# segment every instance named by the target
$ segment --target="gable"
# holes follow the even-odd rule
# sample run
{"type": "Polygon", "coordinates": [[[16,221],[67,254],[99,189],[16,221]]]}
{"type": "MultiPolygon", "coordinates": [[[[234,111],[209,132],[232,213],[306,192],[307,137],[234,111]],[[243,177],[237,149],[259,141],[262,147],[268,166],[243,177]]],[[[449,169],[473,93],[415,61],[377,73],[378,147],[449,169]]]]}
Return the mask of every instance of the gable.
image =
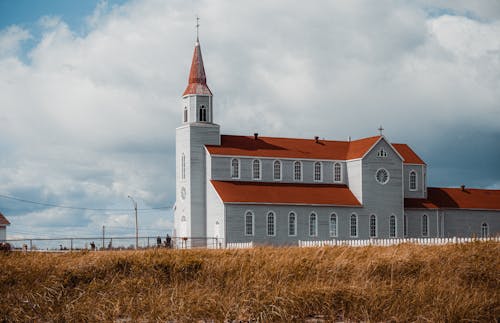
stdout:
{"type": "Polygon", "coordinates": [[[0,215],[0,225],[3,226],[10,225],[10,223],[1,212],[0,215]]]}

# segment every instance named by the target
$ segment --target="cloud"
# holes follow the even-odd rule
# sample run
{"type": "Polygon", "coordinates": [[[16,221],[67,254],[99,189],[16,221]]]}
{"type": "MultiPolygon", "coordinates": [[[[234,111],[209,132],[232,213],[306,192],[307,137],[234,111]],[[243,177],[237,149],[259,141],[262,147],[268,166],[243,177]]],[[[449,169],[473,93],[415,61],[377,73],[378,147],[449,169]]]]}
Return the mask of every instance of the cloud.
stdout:
{"type": "MultiPolygon", "coordinates": [[[[27,30],[14,25],[0,31],[0,148],[4,152],[0,162],[0,193],[59,204],[101,208],[130,208],[129,193],[143,208],[173,205],[175,181],[174,139],[181,114],[180,96],[186,84],[195,35],[194,18],[197,12],[202,17],[200,35],[209,85],[214,93],[214,114],[224,133],[303,137],[317,136],[339,140],[374,135],[379,125],[383,125],[390,140],[409,143],[430,164],[433,185],[456,185],[446,175],[454,166],[461,175],[473,166],[456,162],[466,148],[455,141],[455,132],[466,126],[469,133],[481,133],[486,142],[498,139],[500,102],[500,17],[491,12],[495,2],[445,4],[425,1],[410,3],[380,1],[376,3],[323,1],[309,7],[299,2],[271,1],[253,3],[193,1],[133,1],[111,8],[103,1],[86,20],[85,33],[77,33],[61,18],[48,15],[39,19],[38,30],[27,30]],[[32,48],[22,54],[22,42],[40,32],[32,48]]],[[[99,232],[102,225],[115,226],[118,233],[130,233],[129,214],[110,214],[34,208],[0,200],[2,208],[7,207],[16,226],[32,219],[38,224],[60,223],[76,233],[99,232]]],[[[144,229],[153,234],[171,229],[171,210],[141,214],[144,229]]],[[[489,168],[468,174],[464,180],[485,187],[500,180],[499,170],[489,168]]],[[[475,152],[476,158],[496,160],[488,146],[475,152]]]]}

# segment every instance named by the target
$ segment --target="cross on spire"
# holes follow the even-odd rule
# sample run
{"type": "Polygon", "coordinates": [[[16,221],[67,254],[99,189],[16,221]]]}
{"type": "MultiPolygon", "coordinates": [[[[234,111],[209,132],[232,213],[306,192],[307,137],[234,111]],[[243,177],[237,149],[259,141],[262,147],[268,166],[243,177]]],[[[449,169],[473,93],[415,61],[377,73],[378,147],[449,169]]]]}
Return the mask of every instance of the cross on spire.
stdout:
{"type": "Polygon", "coordinates": [[[380,136],[384,135],[383,134],[384,127],[383,129],[382,125],[381,124],[377,130],[380,132],[380,136]]]}
{"type": "Polygon", "coordinates": [[[197,43],[199,40],[199,25],[200,27],[199,21],[200,19],[198,15],[196,17],[196,29],[197,43]]]}

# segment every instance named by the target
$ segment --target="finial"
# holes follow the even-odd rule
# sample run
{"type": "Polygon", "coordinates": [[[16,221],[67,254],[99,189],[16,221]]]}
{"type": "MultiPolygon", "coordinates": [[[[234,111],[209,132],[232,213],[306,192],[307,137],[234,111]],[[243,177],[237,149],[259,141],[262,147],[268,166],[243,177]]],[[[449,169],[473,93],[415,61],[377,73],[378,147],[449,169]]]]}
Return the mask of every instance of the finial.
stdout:
{"type": "Polygon", "coordinates": [[[196,41],[199,42],[199,25],[200,27],[199,21],[200,19],[198,15],[196,17],[196,37],[197,35],[196,41]]]}
{"type": "Polygon", "coordinates": [[[384,135],[383,134],[384,127],[383,129],[382,125],[379,125],[381,126],[377,129],[380,133],[380,136],[384,135]]]}

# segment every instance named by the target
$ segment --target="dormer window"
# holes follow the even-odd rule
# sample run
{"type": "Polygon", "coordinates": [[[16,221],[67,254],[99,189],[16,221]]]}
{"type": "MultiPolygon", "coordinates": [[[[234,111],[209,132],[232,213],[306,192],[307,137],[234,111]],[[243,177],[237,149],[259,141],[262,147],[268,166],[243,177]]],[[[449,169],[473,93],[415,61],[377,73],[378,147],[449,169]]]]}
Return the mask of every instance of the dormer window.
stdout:
{"type": "Polygon", "coordinates": [[[341,164],[337,162],[337,163],[334,164],[334,182],[341,182],[341,164]]]}
{"type": "Polygon", "coordinates": [[[381,148],[377,153],[377,157],[387,157],[387,151],[383,148],[381,148]]]}
{"type": "Polygon", "coordinates": [[[184,107],[183,116],[183,122],[187,122],[188,120],[188,112],[187,107],[184,107]]]}
{"type": "Polygon", "coordinates": [[[239,177],[239,160],[235,158],[234,157],[231,161],[231,178],[236,179],[240,178],[239,177]]]}
{"type": "Polygon", "coordinates": [[[258,180],[261,179],[261,164],[260,160],[254,160],[253,163],[253,178],[254,180],[258,180]]]}
{"type": "Polygon", "coordinates": [[[409,188],[411,191],[415,191],[417,188],[417,177],[416,172],[412,170],[409,174],[409,188]]]}
{"type": "Polygon", "coordinates": [[[207,110],[205,106],[203,104],[200,108],[199,113],[199,121],[202,122],[206,122],[207,120],[207,110]]]}
{"type": "Polygon", "coordinates": [[[301,162],[297,161],[295,161],[294,164],[294,180],[297,181],[301,181],[302,179],[302,166],[301,162]]]}
{"type": "Polygon", "coordinates": [[[321,181],[322,177],[322,167],[321,162],[315,162],[314,165],[314,181],[321,181]]]}

